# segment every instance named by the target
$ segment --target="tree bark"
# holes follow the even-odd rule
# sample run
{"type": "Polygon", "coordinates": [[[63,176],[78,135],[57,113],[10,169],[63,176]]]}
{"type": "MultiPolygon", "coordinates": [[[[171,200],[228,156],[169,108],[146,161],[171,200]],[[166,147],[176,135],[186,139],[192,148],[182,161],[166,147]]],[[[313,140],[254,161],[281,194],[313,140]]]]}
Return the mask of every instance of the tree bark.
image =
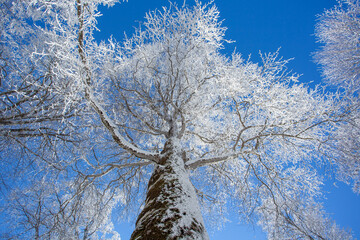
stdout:
{"type": "Polygon", "coordinates": [[[147,194],[144,208],[138,217],[135,229],[131,236],[131,240],[164,240],[189,239],[208,240],[209,238],[205,228],[203,220],[194,188],[190,181],[188,172],[185,167],[181,152],[174,143],[168,143],[162,154],[161,163],[156,167],[149,181],[147,194]]]}

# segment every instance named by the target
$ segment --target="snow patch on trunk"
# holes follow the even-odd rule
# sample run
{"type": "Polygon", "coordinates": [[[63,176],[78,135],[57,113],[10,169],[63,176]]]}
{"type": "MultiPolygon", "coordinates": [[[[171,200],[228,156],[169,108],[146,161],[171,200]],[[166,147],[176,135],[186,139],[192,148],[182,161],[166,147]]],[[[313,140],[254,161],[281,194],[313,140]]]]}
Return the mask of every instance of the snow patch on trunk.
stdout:
{"type": "Polygon", "coordinates": [[[194,188],[189,178],[188,172],[185,168],[184,162],[181,156],[181,150],[174,141],[168,148],[164,155],[164,164],[157,166],[149,182],[147,196],[144,209],[140,214],[137,221],[135,230],[132,235],[131,239],[191,239],[208,240],[209,238],[206,231],[194,188]]]}

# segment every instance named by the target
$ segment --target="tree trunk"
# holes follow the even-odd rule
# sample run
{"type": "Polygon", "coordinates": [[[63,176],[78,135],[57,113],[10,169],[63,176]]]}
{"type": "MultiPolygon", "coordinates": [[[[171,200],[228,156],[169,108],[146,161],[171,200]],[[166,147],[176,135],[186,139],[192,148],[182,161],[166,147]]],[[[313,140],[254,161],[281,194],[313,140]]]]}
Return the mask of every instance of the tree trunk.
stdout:
{"type": "Polygon", "coordinates": [[[173,240],[177,239],[205,240],[209,239],[208,235],[206,231],[194,188],[190,181],[188,172],[185,168],[181,152],[177,149],[176,144],[171,143],[164,149],[161,164],[156,167],[149,181],[147,194],[144,208],[138,217],[135,229],[131,236],[131,240],[173,240]]]}

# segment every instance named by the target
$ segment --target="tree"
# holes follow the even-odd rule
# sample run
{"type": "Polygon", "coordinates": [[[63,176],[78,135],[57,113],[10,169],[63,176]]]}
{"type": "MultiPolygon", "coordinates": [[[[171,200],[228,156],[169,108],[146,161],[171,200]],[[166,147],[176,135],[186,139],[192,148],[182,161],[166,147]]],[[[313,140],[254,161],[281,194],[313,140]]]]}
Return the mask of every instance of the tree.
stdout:
{"type": "MultiPolygon", "coordinates": [[[[65,77],[60,81],[54,81],[53,67],[57,64],[56,56],[47,55],[47,46],[43,42],[51,42],[49,34],[37,26],[40,21],[41,10],[34,7],[28,7],[29,2],[1,1],[0,21],[0,113],[0,144],[4,149],[3,153],[9,153],[8,157],[2,154],[2,167],[8,169],[4,173],[10,170],[10,166],[16,166],[19,173],[19,166],[26,168],[35,158],[60,169],[62,164],[51,157],[64,142],[75,142],[81,140],[77,137],[73,137],[76,130],[68,121],[79,116],[83,109],[75,99],[71,99],[70,93],[77,90],[65,77]],[[24,155],[24,158],[12,159],[13,152],[24,155]]],[[[7,178],[2,173],[1,179],[7,178]]]]}
{"type": "MultiPolygon", "coordinates": [[[[27,182],[15,181],[10,187],[19,187],[25,198],[34,198],[36,204],[25,208],[20,193],[14,192],[15,206],[21,216],[36,216],[27,219],[24,225],[38,238],[72,236],[95,239],[102,233],[111,234],[107,227],[112,208],[120,210],[139,206],[138,198],[142,199],[147,184],[145,202],[139,215],[131,239],[209,239],[201,211],[221,220],[228,207],[238,209],[244,219],[255,218],[272,239],[300,238],[319,239],[351,239],[349,234],[337,228],[316,203],[321,183],[312,162],[322,160],[325,154],[332,155],[324,144],[332,127],[328,112],[332,109],[332,103],[319,92],[297,83],[297,76],[286,71],[286,61],[278,57],[278,53],[262,54],[262,65],[244,61],[237,52],[229,56],[223,54],[225,29],[219,21],[219,13],[215,6],[196,2],[194,6],[178,8],[174,3],[168,8],[148,13],[144,23],[132,37],[119,44],[112,40],[98,44],[93,38],[99,4],[112,4],[117,1],[88,0],[48,1],[36,1],[12,2],[12,8],[29,9],[24,33],[32,35],[36,29],[36,38],[24,38],[27,57],[31,56],[33,61],[20,64],[34,69],[30,76],[46,72],[52,81],[46,88],[49,94],[26,98],[27,105],[22,108],[28,113],[34,103],[36,109],[45,105],[49,109],[62,109],[60,117],[55,117],[48,111],[43,111],[28,122],[20,122],[15,126],[53,126],[51,133],[33,136],[9,135],[15,138],[25,137],[33,142],[27,144],[26,153],[42,152],[44,160],[22,170],[32,178],[27,182]],[[57,187],[51,191],[43,186],[49,180],[57,187]],[[44,191],[55,200],[43,204],[44,191]],[[41,48],[31,48],[33,40],[40,43],[41,48]],[[57,144],[42,145],[43,138],[57,144]],[[63,235],[65,229],[75,224],[72,231],[63,235]],[[35,189],[33,182],[41,185],[35,189]]],[[[12,62],[19,52],[4,43],[2,47],[16,56],[5,57],[5,63],[12,62]]],[[[13,87],[10,75],[6,74],[4,87],[13,87]]],[[[13,45],[15,35],[10,34],[4,38],[13,45]]],[[[14,91],[14,99],[24,91],[14,91]]],[[[31,87],[43,89],[32,82],[31,87]]],[[[28,78],[16,78],[22,83],[28,78]]],[[[7,129],[7,124],[2,124],[0,129],[7,129]]],[[[4,149],[2,156],[8,156],[4,149]]]]}
{"type": "Polygon", "coordinates": [[[8,214],[12,215],[12,220],[16,221],[16,226],[11,225],[11,230],[5,238],[12,239],[103,239],[119,239],[119,234],[112,229],[114,229],[109,212],[113,207],[117,200],[107,192],[100,192],[92,185],[87,187],[83,194],[77,195],[70,190],[75,190],[74,183],[62,183],[61,189],[56,185],[38,183],[30,188],[13,191],[5,207],[4,211],[8,214]],[[69,207],[62,207],[65,205],[72,205],[69,207]],[[64,195],[64,189],[67,190],[64,195]]]}
{"type": "MultiPolygon", "coordinates": [[[[68,76],[57,71],[61,56],[56,55],[51,46],[65,39],[72,40],[63,35],[52,32],[54,25],[48,22],[59,16],[66,18],[64,10],[72,2],[26,1],[0,1],[1,9],[0,32],[0,113],[1,170],[2,214],[10,216],[4,224],[8,225],[10,234],[2,237],[12,239],[84,239],[95,238],[101,232],[109,238],[109,234],[115,238],[118,234],[112,230],[108,206],[112,206],[118,202],[111,191],[100,191],[94,188],[94,183],[86,183],[84,177],[75,175],[72,163],[76,157],[71,149],[79,147],[79,142],[85,142],[88,137],[84,132],[84,125],[78,126],[78,118],[88,118],[86,110],[74,93],[80,91],[68,76]],[[56,12],[61,10],[63,15],[56,12]]],[[[67,42],[61,42],[66,46],[67,42]]]]}
{"type": "Polygon", "coordinates": [[[316,28],[316,34],[319,42],[323,44],[320,50],[315,53],[315,58],[322,67],[323,75],[330,85],[338,87],[339,89],[338,103],[335,112],[334,117],[337,122],[337,134],[331,143],[335,148],[338,153],[336,161],[339,167],[341,180],[349,181],[351,178],[354,182],[353,190],[358,193],[360,192],[360,160],[359,162],[360,112],[359,98],[360,82],[359,40],[360,28],[360,4],[358,0],[341,0],[334,8],[326,11],[320,16],[316,28]]]}

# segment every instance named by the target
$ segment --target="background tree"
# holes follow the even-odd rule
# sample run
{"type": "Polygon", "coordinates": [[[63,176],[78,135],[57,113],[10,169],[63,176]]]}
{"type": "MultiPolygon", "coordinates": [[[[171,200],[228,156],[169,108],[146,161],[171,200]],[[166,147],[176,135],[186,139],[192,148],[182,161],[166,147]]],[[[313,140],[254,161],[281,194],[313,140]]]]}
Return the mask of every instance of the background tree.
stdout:
{"type": "MultiPolygon", "coordinates": [[[[216,221],[223,220],[226,208],[236,208],[244,219],[255,218],[268,233],[269,239],[303,238],[316,239],[350,239],[349,234],[340,230],[326,217],[317,201],[321,182],[312,163],[323,160],[323,153],[331,154],[323,144],[332,128],[328,114],[333,105],[320,92],[296,83],[298,77],[285,71],[287,61],[279,58],[277,53],[262,55],[262,65],[244,61],[237,52],[230,56],[223,55],[225,29],[218,20],[219,14],[215,6],[196,2],[194,6],[179,8],[175,5],[147,14],[145,22],[132,37],[119,44],[111,40],[98,44],[93,40],[98,4],[112,4],[116,1],[36,1],[12,2],[12,8],[30,11],[25,27],[20,30],[37,38],[24,38],[20,45],[29,50],[24,59],[34,59],[21,64],[35,69],[31,76],[46,72],[52,77],[47,92],[57,100],[53,102],[42,95],[38,103],[33,96],[26,98],[27,105],[22,108],[28,113],[34,103],[38,109],[44,103],[47,109],[62,109],[60,118],[52,117],[51,112],[44,111],[29,122],[20,122],[15,126],[54,126],[51,133],[26,139],[26,151],[32,154],[38,149],[48,161],[37,161],[24,171],[28,176],[36,174],[28,181],[11,183],[10,188],[18,187],[20,192],[13,191],[11,203],[25,229],[31,231],[36,238],[61,238],[67,236],[96,239],[102,233],[115,235],[109,223],[111,209],[134,211],[141,203],[146,189],[146,198],[131,239],[209,239],[201,212],[210,214],[216,221]],[[25,207],[22,198],[35,199],[34,204],[25,207]],[[50,139],[59,144],[41,145],[43,139],[50,139]],[[44,186],[49,180],[56,188],[50,191],[44,186]],[[39,42],[41,48],[31,48],[32,41],[39,42]],[[64,131],[68,134],[61,138],[64,131]],[[34,182],[41,186],[37,189],[34,182]]],[[[17,55],[16,49],[3,43],[2,47],[17,55]]],[[[4,86],[13,87],[12,78],[8,77],[4,86]]],[[[14,149],[1,151],[3,158],[14,149]]],[[[8,33],[10,43],[14,42],[13,35],[8,33]]],[[[4,57],[6,63],[15,58],[4,57]]],[[[21,83],[28,78],[17,78],[21,83]]],[[[39,87],[31,82],[30,87],[39,87]]]]}
{"type": "MultiPolygon", "coordinates": [[[[9,226],[9,234],[5,238],[26,239],[84,239],[95,238],[100,232],[118,236],[109,224],[108,205],[113,206],[117,201],[109,191],[97,191],[92,183],[84,184],[85,178],[78,174],[77,167],[72,164],[81,155],[80,144],[84,147],[89,136],[84,132],[87,127],[78,120],[90,117],[81,101],[81,97],[76,97],[77,87],[67,75],[58,71],[57,65],[61,63],[61,55],[53,49],[54,45],[59,47],[58,42],[69,38],[53,32],[59,25],[53,26],[54,21],[61,21],[58,17],[67,18],[65,10],[71,2],[45,1],[9,1],[0,1],[0,37],[1,43],[0,48],[0,104],[1,184],[2,195],[1,200],[3,214],[9,216],[4,222],[9,226]],[[76,148],[77,152],[72,151],[76,148]]],[[[62,46],[68,46],[65,40],[62,46]]]]}
{"type": "Polygon", "coordinates": [[[340,122],[337,126],[337,134],[333,142],[329,142],[337,149],[338,154],[335,160],[339,167],[340,178],[346,181],[353,180],[354,184],[353,190],[358,193],[360,192],[360,163],[359,159],[360,133],[360,103],[359,99],[360,83],[359,39],[360,29],[360,4],[358,0],[341,0],[334,8],[326,11],[320,16],[316,28],[316,34],[319,42],[323,44],[320,50],[315,54],[315,58],[322,67],[323,75],[330,85],[338,87],[339,91],[338,102],[335,112],[335,121],[340,122]]]}
{"type": "Polygon", "coordinates": [[[4,206],[3,211],[12,217],[8,220],[16,222],[16,225],[9,223],[5,223],[11,227],[7,234],[2,238],[11,239],[112,239],[119,239],[119,234],[112,229],[114,229],[110,212],[119,199],[113,197],[109,191],[105,192],[100,192],[93,185],[89,186],[80,194],[76,193],[79,182],[62,182],[60,186],[58,182],[54,184],[48,181],[45,183],[37,182],[32,186],[25,189],[18,189],[12,192],[4,206]]]}

